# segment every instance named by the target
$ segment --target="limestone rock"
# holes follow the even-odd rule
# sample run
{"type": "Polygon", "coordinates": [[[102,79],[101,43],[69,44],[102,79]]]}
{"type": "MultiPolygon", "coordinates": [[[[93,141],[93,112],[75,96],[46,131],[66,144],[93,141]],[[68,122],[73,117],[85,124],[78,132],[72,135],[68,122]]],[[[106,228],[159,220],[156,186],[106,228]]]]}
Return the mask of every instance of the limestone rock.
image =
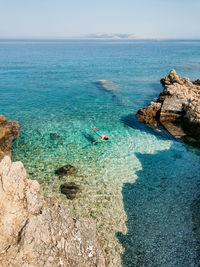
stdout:
{"type": "Polygon", "coordinates": [[[189,103],[185,104],[183,107],[185,114],[183,118],[183,122],[184,128],[189,132],[193,134],[191,134],[198,142],[200,147],[200,99],[198,98],[197,100],[197,98],[195,99],[189,103]]]}
{"type": "Polygon", "coordinates": [[[152,126],[156,126],[160,123],[173,135],[177,137],[181,137],[187,135],[192,137],[196,139],[200,143],[200,80],[196,80],[194,83],[187,78],[182,78],[177,74],[175,70],[172,70],[169,75],[161,79],[161,82],[164,87],[164,89],[159,95],[157,99],[157,103],[151,104],[149,106],[139,110],[136,115],[139,121],[146,123],[152,126]],[[151,111],[155,110],[153,108],[156,104],[160,104],[160,110],[155,114],[151,111]]]}
{"type": "Polygon", "coordinates": [[[160,120],[161,122],[168,121],[175,121],[180,120],[180,119],[182,115],[182,109],[183,103],[182,99],[180,99],[176,97],[172,97],[170,98],[166,98],[163,103],[162,106],[160,114],[160,120]]]}
{"type": "Polygon", "coordinates": [[[159,112],[160,114],[161,104],[159,103],[151,102],[150,105],[142,109],[138,110],[136,116],[140,122],[142,122],[150,125],[151,126],[156,127],[158,122],[159,112]]]}
{"type": "Polygon", "coordinates": [[[9,121],[2,115],[0,115],[0,159],[3,158],[4,155],[8,155],[11,156],[11,151],[12,141],[18,137],[19,135],[19,126],[18,122],[13,121],[9,121]]]}
{"type": "Polygon", "coordinates": [[[36,267],[41,266],[51,267],[58,266],[105,266],[105,263],[101,248],[99,244],[95,233],[96,231],[95,225],[92,220],[80,218],[76,220],[69,217],[66,210],[58,203],[56,199],[46,199],[42,196],[38,182],[27,179],[27,175],[22,162],[16,162],[12,163],[9,157],[5,156],[0,163],[0,256],[0,262],[2,267],[15,266],[15,267],[28,266],[36,267]]]}
{"type": "Polygon", "coordinates": [[[178,75],[174,69],[170,71],[169,75],[161,79],[161,82],[164,87],[168,87],[166,86],[176,84],[183,85],[190,87],[195,87],[191,81],[187,78],[182,78],[178,75]]]}

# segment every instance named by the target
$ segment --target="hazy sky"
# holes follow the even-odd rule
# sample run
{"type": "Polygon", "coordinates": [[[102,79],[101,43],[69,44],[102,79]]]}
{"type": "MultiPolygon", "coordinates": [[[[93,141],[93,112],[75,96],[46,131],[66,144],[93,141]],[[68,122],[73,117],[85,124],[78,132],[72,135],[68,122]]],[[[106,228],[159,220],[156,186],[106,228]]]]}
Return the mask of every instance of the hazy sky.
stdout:
{"type": "Polygon", "coordinates": [[[138,35],[167,37],[178,38],[200,38],[200,0],[84,0],[0,0],[0,37],[56,37],[75,36],[96,33],[130,33],[138,35]]]}

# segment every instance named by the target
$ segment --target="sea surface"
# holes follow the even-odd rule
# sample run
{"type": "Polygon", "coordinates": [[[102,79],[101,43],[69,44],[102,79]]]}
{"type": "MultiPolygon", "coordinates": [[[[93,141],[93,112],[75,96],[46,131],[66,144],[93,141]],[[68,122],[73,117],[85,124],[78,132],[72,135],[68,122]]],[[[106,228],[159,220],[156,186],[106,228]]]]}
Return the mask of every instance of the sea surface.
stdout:
{"type": "Polygon", "coordinates": [[[9,119],[20,121],[20,136],[13,144],[13,161],[22,160],[30,178],[38,180],[46,196],[56,196],[66,207],[70,216],[77,217],[84,216],[95,220],[99,239],[109,267],[126,266],[198,266],[198,241],[195,230],[195,223],[197,216],[194,206],[200,193],[200,150],[185,145],[179,140],[172,137],[162,129],[154,130],[138,122],[135,117],[137,110],[146,105],[157,96],[162,89],[159,79],[169,74],[170,69],[175,69],[180,75],[188,77],[192,80],[200,79],[200,41],[190,40],[85,40],[0,40],[0,112],[9,119]],[[72,201],[60,192],[60,186],[66,182],[73,182],[82,188],[72,201]],[[100,142],[95,145],[91,143],[99,137],[89,128],[92,124],[109,136],[122,136],[123,138],[100,142]],[[55,170],[65,164],[72,164],[79,172],[75,175],[60,177],[55,174],[55,170]],[[108,90],[99,84],[98,80],[108,80],[108,90]]]}

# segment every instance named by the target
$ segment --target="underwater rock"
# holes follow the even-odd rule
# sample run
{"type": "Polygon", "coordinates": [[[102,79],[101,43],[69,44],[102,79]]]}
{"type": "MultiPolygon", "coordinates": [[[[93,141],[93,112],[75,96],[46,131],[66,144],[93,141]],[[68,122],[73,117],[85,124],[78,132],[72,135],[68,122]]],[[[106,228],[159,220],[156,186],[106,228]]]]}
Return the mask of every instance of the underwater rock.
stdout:
{"type": "Polygon", "coordinates": [[[112,81],[104,80],[100,80],[96,82],[95,83],[98,88],[105,90],[104,91],[110,92],[114,91],[118,89],[116,85],[116,83],[115,85],[112,81]]]}
{"type": "Polygon", "coordinates": [[[68,199],[72,199],[71,200],[76,198],[77,192],[78,194],[81,190],[81,188],[78,184],[77,186],[74,182],[69,182],[64,184],[62,184],[60,190],[61,188],[61,193],[65,194],[68,199]]]}
{"type": "Polygon", "coordinates": [[[60,135],[56,133],[50,133],[50,139],[52,140],[56,140],[60,139],[60,135]]]}
{"type": "Polygon", "coordinates": [[[75,174],[78,172],[75,167],[69,164],[65,165],[59,168],[55,171],[55,174],[62,176],[66,175],[70,175],[75,174]]]}
{"type": "Polygon", "coordinates": [[[10,157],[6,156],[0,161],[0,233],[0,266],[14,266],[18,267],[23,266],[68,266],[72,267],[83,266],[93,266],[102,267],[106,266],[102,250],[98,242],[96,235],[96,227],[93,220],[81,218],[77,219],[73,219],[68,216],[67,211],[55,198],[44,198],[41,193],[39,183],[35,180],[27,179],[26,170],[21,162],[16,162],[12,163],[10,157]]]}
{"type": "Polygon", "coordinates": [[[56,133],[50,133],[50,137],[51,141],[55,144],[54,145],[58,146],[56,145],[63,145],[64,139],[63,137],[56,133]]]}
{"type": "Polygon", "coordinates": [[[198,79],[194,83],[187,78],[182,78],[177,74],[175,70],[172,70],[169,75],[161,79],[161,82],[164,88],[164,89],[159,95],[155,104],[160,104],[161,106],[160,111],[155,115],[159,116],[152,116],[152,110],[151,103],[149,106],[139,110],[136,115],[139,121],[156,127],[160,123],[167,129],[170,134],[177,137],[190,136],[195,139],[200,145],[200,84],[198,79]],[[153,119],[157,121],[152,123],[153,119]]]}
{"type": "Polygon", "coordinates": [[[9,155],[11,158],[11,148],[13,140],[17,138],[19,135],[19,124],[18,122],[6,120],[6,118],[2,115],[0,115],[0,159],[4,157],[2,156],[9,155]]]}

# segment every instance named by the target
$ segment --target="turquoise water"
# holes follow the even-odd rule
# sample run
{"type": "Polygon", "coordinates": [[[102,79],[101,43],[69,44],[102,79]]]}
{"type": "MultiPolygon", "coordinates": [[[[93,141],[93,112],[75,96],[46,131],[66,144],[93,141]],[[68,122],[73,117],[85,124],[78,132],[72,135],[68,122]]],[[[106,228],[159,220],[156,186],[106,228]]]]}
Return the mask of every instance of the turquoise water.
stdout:
{"type": "Polygon", "coordinates": [[[0,91],[1,107],[0,112],[10,119],[20,121],[20,137],[15,142],[13,148],[13,160],[22,160],[30,178],[38,179],[45,194],[58,197],[66,207],[70,215],[76,217],[82,216],[93,218],[97,224],[98,235],[109,266],[197,266],[197,254],[198,244],[195,236],[191,205],[199,194],[200,170],[199,151],[183,144],[162,130],[155,131],[137,122],[135,115],[138,109],[149,103],[161,91],[160,78],[167,75],[173,67],[182,76],[186,76],[193,80],[200,78],[200,41],[110,41],[50,40],[0,40],[0,91]],[[58,191],[61,184],[72,181],[81,186],[82,190],[74,200],[69,200],[58,191]],[[96,126],[109,136],[123,136],[123,139],[115,139],[92,145],[92,141],[99,139],[90,129],[90,125],[96,126]],[[64,164],[71,164],[78,169],[78,175],[60,178],[53,172],[64,164]],[[112,81],[111,92],[96,84],[98,80],[112,81]],[[52,132],[60,136],[54,141],[50,138],[52,132]]]}

